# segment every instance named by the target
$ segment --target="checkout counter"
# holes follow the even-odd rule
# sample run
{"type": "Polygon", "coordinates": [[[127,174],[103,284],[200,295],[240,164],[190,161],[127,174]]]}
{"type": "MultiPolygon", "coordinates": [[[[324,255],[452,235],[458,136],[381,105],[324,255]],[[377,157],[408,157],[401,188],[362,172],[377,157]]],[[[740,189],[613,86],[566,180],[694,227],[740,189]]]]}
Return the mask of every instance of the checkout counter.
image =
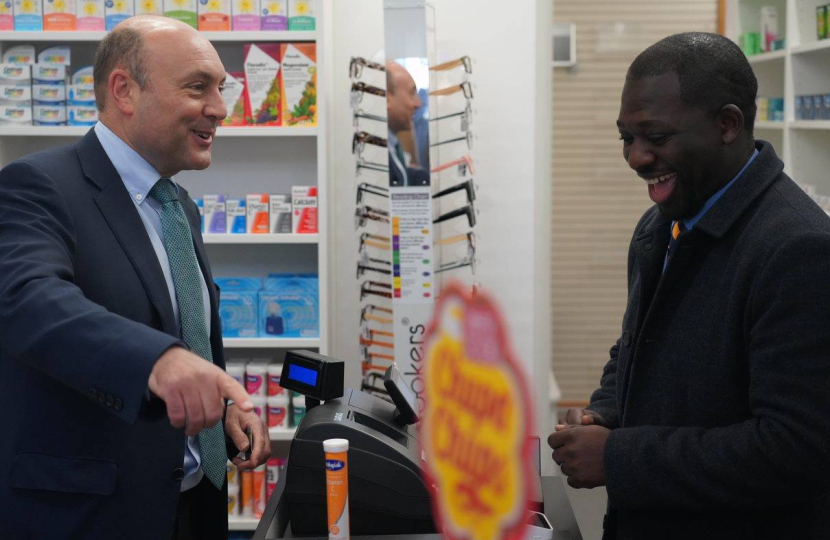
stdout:
{"type": "MultiPolygon", "coordinates": [[[[425,484],[421,470],[422,458],[415,425],[418,419],[414,397],[408,391],[393,365],[387,372],[383,382],[394,403],[343,386],[344,363],[307,351],[289,351],[286,356],[281,381],[282,387],[305,394],[307,403],[307,413],[296,430],[286,465],[254,535],[255,540],[286,538],[327,538],[325,459],[322,442],[327,439],[340,438],[349,440],[349,501],[352,538],[369,537],[373,540],[436,540],[442,537],[433,523],[430,496],[431,487],[425,484]]],[[[533,529],[527,538],[537,540],[582,540],[561,477],[539,477],[538,488],[531,500],[531,507],[546,517],[553,530],[533,529]]],[[[535,466],[540,470],[539,447],[537,438],[535,466]]],[[[538,516],[533,519],[541,525],[545,520],[538,516]]]]}

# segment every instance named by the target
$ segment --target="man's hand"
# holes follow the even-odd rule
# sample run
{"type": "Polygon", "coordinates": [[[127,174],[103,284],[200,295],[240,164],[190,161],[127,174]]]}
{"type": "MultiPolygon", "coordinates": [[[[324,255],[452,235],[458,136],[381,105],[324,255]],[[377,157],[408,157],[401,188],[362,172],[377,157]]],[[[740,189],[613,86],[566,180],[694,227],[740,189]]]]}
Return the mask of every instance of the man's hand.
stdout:
{"type": "Polygon", "coordinates": [[[244,452],[249,451],[249,444],[246,432],[250,426],[253,438],[253,446],[249,461],[236,456],[232,460],[240,470],[250,470],[266,462],[271,454],[271,447],[268,429],[259,416],[253,411],[242,411],[233,403],[227,410],[224,427],[226,435],[232,440],[239,451],[244,452]]]}
{"type": "Polygon", "coordinates": [[[559,422],[556,426],[556,431],[559,431],[568,427],[579,425],[598,425],[608,427],[603,418],[598,413],[582,408],[569,408],[564,417],[560,417],[559,422]]]}
{"type": "Polygon", "coordinates": [[[165,402],[169,419],[172,426],[185,429],[188,436],[196,436],[203,428],[215,426],[222,418],[225,411],[225,398],[234,400],[242,411],[253,411],[253,406],[250,397],[238,382],[218,367],[202,358],[180,347],[172,347],[162,354],[152,369],[148,382],[148,389],[165,402]]]}
{"type": "Polygon", "coordinates": [[[553,450],[553,460],[559,464],[564,475],[568,477],[568,484],[575,488],[592,488],[606,484],[604,465],[604,454],[606,442],[611,430],[595,425],[575,426],[553,432],[548,438],[548,443],[553,450]]]}

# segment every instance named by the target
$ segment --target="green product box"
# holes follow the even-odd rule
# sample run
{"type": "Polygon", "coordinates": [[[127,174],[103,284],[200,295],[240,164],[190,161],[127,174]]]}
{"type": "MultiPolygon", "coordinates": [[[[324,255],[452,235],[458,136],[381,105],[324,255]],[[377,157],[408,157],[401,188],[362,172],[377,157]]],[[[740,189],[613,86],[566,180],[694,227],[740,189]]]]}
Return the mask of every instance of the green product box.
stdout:
{"type": "Polygon", "coordinates": [[[741,49],[747,57],[761,53],[761,38],[760,33],[754,32],[749,32],[741,35],[739,39],[741,49]]]}
{"type": "Polygon", "coordinates": [[[827,29],[827,23],[828,5],[823,5],[816,8],[817,38],[818,40],[826,39],[828,34],[827,29]]]}

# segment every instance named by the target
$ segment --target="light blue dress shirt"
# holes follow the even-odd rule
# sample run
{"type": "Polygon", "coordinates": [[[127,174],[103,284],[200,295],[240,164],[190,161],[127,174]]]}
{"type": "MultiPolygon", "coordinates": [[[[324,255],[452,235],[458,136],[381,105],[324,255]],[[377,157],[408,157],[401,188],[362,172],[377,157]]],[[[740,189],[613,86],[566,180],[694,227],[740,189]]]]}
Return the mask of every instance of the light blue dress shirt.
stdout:
{"type": "MultiPolygon", "coordinates": [[[[163,242],[163,233],[160,214],[161,208],[160,203],[148,196],[149,191],[162,176],[140,155],[102,123],[98,122],[94,128],[101,145],[120,176],[137,210],[157,256],[164,275],[174,313],[175,320],[179,322],[179,309],[175,294],[175,290],[168,257],[163,242]]],[[[204,474],[200,466],[201,459],[198,440],[194,437],[187,437],[183,468],[185,472],[180,491],[185,491],[197,485],[204,474]]],[[[207,286],[203,275],[200,271],[200,276],[206,327],[210,338],[210,307],[207,286]]],[[[173,182],[177,190],[178,186],[173,182]]]]}

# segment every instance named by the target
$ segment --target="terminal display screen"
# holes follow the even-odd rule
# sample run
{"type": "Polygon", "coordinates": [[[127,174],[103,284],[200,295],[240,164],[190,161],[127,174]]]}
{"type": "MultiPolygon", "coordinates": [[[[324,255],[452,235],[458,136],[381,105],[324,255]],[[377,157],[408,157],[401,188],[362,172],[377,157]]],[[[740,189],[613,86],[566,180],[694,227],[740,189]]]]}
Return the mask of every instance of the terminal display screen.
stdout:
{"type": "Polygon", "coordinates": [[[316,370],[311,369],[295,364],[291,364],[289,369],[288,378],[290,379],[313,387],[317,385],[318,374],[316,370]]]}

